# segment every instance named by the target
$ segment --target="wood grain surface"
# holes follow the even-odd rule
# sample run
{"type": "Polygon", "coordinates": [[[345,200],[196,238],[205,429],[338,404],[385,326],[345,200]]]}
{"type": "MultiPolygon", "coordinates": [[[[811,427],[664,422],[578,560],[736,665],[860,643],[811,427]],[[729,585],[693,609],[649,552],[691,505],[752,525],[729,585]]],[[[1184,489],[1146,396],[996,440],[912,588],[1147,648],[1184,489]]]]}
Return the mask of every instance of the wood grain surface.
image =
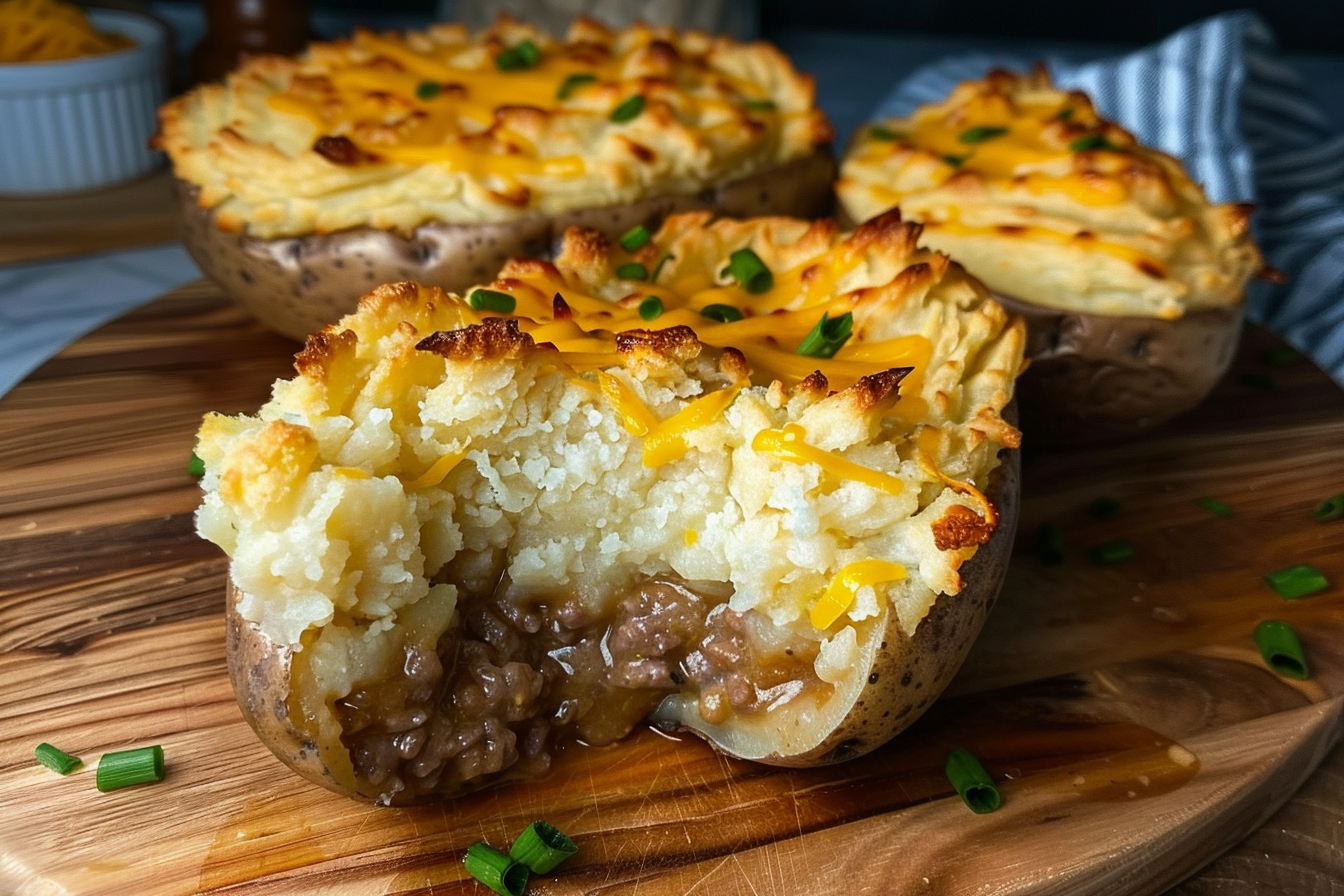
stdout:
{"type": "Polygon", "coordinates": [[[576,837],[581,854],[531,886],[531,894],[1098,894],[1338,894],[1344,880],[1344,759],[1336,745],[1344,712],[1344,588],[1286,603],[1261,582],[1264,571],[1305,562],[1344,582],[1344,521],[1314,522],[1315,503],[1344,489],[1344,394],[1306,361],[1279,358],[1272,336],[1249,332],[1232,375],[1196,414],[1137,442],[1079,452],[1024,451],[1024,518],[1004,595],[951,693],[897,741],[857,761],[819,770],[779,770],[721,758],[699,743],[643,732],[612,748],[570,748],[547,779],[428,807],[388,810],[347,801],[294,777],[251,735],[234,702],[225,671],[222,612],[226,559],[191,528],[199,493],[185,466],[201,413],[255,410],[297,347],[250,322],[208,284],[193,284],[111,324],[66,349],[0,402],[0,894],[484,894],[460,867],[465,848],[480,838],[503,847],[527,822],[542,816],[576,837]],[[169,765],[164,783],[105,794],[95,791],[93,767],[102,751],[161,742],[169,765]],[[977,817],[956,800],[941,773],[942,756],[955,745],[974,749],[1003,787],[1001,811],[977,817]],[[1282,680],[1265,669],[1248,635],[1265,618],[1283,618],[1299,629],[1313,668],[1309,682],[1282,680]],[[86,767],[64,779],[31,761],[42,740],[84,757],[86,767]],[[1066,561],[1045,566],[1035,552],[1035,530],[1048,520],[1065,528],[1066,561]],[[1134,560],[1111,568],[1090,565],[1086,548],[1118,537],[1136,545],[1134,560]],[[1086,508],[1102,494],[1120,500],[1118,516],[1099,521],[1086,508]],[[1206,496],[1228,503],[1236,515],[1221,519],[1195,503],[1206,496]]]}
{"type": "Polygon", "coordinates": [[[175,239],[177,231],[176,213],[169,170],[163,170],[127,183],[96,191],[55,196],[33,197],[0,196],[0,264],[36,261],[69,256],[154,245],[175,239]]]}

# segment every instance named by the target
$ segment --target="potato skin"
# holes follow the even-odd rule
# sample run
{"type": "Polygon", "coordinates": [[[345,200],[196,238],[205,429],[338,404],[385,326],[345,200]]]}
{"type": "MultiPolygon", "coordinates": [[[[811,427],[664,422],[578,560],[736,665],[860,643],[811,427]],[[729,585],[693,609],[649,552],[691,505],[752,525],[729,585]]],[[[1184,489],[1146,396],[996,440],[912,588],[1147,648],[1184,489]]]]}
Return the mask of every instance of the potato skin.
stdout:
{"type": "Polygon", "coordinates": [[[829,146],[816,153],[763,173],[692,194],[657,196],[629,205],[574,210],[551,217],[531,216],[505,223],[464,225],[432,224],[419,227],[411,238],[370,228],[292,238],[259,239],[218,229],[212,212],[197,204],[198,189],[179,178],[175,183],[181,235],[187,250],[202,270],[267,327],[299,341],[353,310],[362,296],[381,283],[411,280],[457,292],[493,279],[505,262],[514,257],[544,256],[569,225],[592,227],[616,238],[640,223],[651,228],[673,212],[707,209],[732,217],[783,215],[809,218],[826,216],[832,208],[831,184],[837,168],[829,146]]]}
{"type": "Polygon", "coordinates": [[[1172,320],[1143,317],[1118,317],[1057,310],[998,295],[994,298],[1027,321],[1027,356],[1032,362],[1017,384],[1025,431],[1034,444],[1081,445],[1137,436],[1197,406],[1227,371],[1239,343],[1243,315],[1241,305],[1194,311],[1172,320]]]}

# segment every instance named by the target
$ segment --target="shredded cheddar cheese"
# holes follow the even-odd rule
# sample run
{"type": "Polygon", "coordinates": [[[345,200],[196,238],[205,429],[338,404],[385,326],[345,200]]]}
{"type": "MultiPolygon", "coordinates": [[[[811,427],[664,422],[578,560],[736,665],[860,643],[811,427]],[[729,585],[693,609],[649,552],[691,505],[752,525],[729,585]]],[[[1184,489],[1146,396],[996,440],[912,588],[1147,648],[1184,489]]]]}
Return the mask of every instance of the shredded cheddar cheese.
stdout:
{"type": "Polygon", "coordinates": [[[835,454],[809,444],[805,441],[806,433],[799,424],[790,424],[781,429],[764,429],[753,438],[752,449],[797,464],[816,464],[825,472],[838,478],[854,480],[889,494],[898,495],[904,491],[904,483],[895,477],[851,462],[835,454]]]}
{"type": "Polygon", "coordinates": [[[827,630],[853,603],[857,592],[863,587],[899,581],[906,577],[906,568],[899,563],[877,560],[867,560],[849,564],[840,570],[810,610],[810,620],[813,626],[820,630],[827,630]]]}
{"type": "Polygon", "coordinates": [[[4,0],[0,5],[0,63],[49,62],[106,54],[133,46],[134,42],[124,35],[99,31],[93,27],[82,9],[75,5],[54,0],[4,0]]]}

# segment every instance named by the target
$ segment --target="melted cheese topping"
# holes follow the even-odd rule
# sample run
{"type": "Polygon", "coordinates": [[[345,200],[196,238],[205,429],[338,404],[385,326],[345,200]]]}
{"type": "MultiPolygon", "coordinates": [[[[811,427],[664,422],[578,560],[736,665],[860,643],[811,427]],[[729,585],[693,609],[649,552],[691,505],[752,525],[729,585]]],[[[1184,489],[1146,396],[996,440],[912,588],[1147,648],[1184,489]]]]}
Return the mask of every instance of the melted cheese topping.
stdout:
{"type": "Polygon", "coordinates": [[[906,577],[906,568],[899,563],[877,560],[866,560],[848,564],[835,576],[810,610],[810,620],[814,627],[820,630],[828,629],[852,605],[859,590],[864,587],[899,581],[906,577]]]}
{"type": "Polygon", "coordinates": [[[635,201],[650,195],[691,193],[806,157],[831,140],[830,126],[814,103],[812,83],[771,46],[639,25],[617,33],[580,19],[563,42],[516,21],[506,19],[474,37],[458,26],[439,25],[424,33],[377,34],[361,29],[350,40],[312,45],[298,60],[267,57],[247,61],[222,84],[201,86],[163,107],[161,141],[179,176],[201,188],[201,205],[215,210],[222,226],[265,238],[369,226],[408,233],[424,222],[474,223],[635,201]],[[525,46],[534,51],[530,64],[502,67],[499,60],[525,46]]]}

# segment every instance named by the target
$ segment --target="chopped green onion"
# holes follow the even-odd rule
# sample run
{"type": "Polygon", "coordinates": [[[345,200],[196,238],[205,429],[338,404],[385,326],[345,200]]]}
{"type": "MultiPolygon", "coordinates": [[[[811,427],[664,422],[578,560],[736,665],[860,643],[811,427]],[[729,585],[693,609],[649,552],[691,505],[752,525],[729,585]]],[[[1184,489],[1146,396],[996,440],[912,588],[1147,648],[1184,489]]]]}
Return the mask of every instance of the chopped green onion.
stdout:
{"type": "Polygon", "coordinates": [[[621,236],[618,242],[620,246],[628,252],[634,252],[646,245],[651,240],[651,234],[644,225],[637,225],[621,236]]]}
{"type": "Polygon", "coordinates": [[[739,321],[743,319],[743,313],[737,308],[728,304],[715,303],[706,306],[700,310],[701,317],[724,323],[739,321]]]}
{"type": "Polygon", "coordinates": [[[1067,121],[1071,119],[1075,110],[1071,107],[1065,107],[1054,117],[1058,120],[1067,121]]]}
{"type": "Polygon", "coordinates": [[[1103,135],[1095,134],[1083,136],[1073,141],[1069,144],[1069,149],[1076,152],[1099,149],[1110,150],[1115,150],[1118,148],[1103,135]]]}
{"type": "Polygon", "coordinates": [[[1123,539],[1094,546],[1089,550],[1089,558],[1094,565],[1114,565],[1132,559],[1135,555],[1135,549],[1129,541],[1123,539]]]}
{"type": "Polygon", "coordinates": [[[728,266],[721,272],[721,276],[732,276],[748,293],[759,294],[770,290],[773,285],[773,275],[756,253],[748,247],[734,251],[730,256],[728,266]]]}
{"type": "Polygon", "coordinates": [[[1037,531],[1037,545],[1038,553],[1042,562],[1047,565],[1061,565],[1065,560],[1063,533],[1061,526],[1056,523],[1048,522],[1040,525],[1037,531]]]}
{"type": "Polygon", "coordinates": [[[585,84],[592,83],[597,81],[596,75],[589,73],[576,73],[567,77],[562,83],[557,93],[557,99],[564,100],[570,98],[575,90],[585,84]]]}
{"type": "Polygon", "coordinates": [[[553,826],[543,821],[537,821],[530,824],[519,837],[510,850],[509,856],[517,862],[524,865],[536,874],[546,874],[579,850],[570,838],[553,826]]]}
{"type": "Polygon", "coordinates": [[[99,791],[106,792],[144,783],[162,781],[165,775],[163,750],[161,746],[154,746],[104,754],[99,761],[96,772],[96,786],[99,791]]]}
{"type": "Polygon", "coordinates": [[[1272,348],[1266,351],[1263,356],[1264,363],[1271,366],[1285,366],[1301,359],[1301,354],[1289,346],[1281,345],[1272,348]]]}
{"type": "Polygon", "coordinates": [[[1274,381],[1269,375],[1256,373],[1243,373],[1238,377],[1238,381],[1242,384],[1251,387],[1268,391],[1272,391],[1275,387],[1274,381]]]}
{"type": "Polygon", "coordinates": [[[621,102],[610,114],[610,120],[616,123],[624,123],[636,118],[643,110],[645,106],[645,98],[639,93],[621,102]]]}
{"type": "Polygon", "coordinates": [[[464,866],[471,876],[502,896],[521,896],[526,891],[530,875],[527,867],[483,843],[478,842],[469,847],[464,857],[464,866]]]}
{"type": "Polygon", "coordinates": [[[851,336],[853,327],[853,316],[850,311],[831,320],[824,311],[822,317],[803,339],[796,350],[796,354],[820,358],[832,358],[851,336]]]}
{"type": "Polygon", "coordinates": [[[1328,587],[1329,582],[1320,571],[1309,565],[1298,565],[1271,572],[1265,575],[1264,579],[1279,596],[1287,600],[1296,599],[1314,594],[1328,587]]]}
{"type": "Polygon", "coordinates": [[[942,160],[950,166],[953,167],[959,167],[970,157],[968,156],[943,155],[942,160]]]}
{"type": "Polygon", "coordinates": [[[187,471],[189,475],[195,478],[200,478],[204,476],[206,471],[204,462],[196,453],[194,448],[191,453],[187,467],[187,471]]]}
{"type": "Polygon", "coordinates": [[[538,47],[530,40],[525,40],[520,43],[502,51],[496,55],[495,60],[497,68],[502,71],[507,71],[527,69],[535,67],[540,60],[541,53],[538,47]]]}
{"type": "Polygon", "coordinates": [[[650,295],[644,298],[640,303],[638,307],[638,313],[641,318],[646,321],[651,321],[662,315],[664,311],[664,306],[662,301],[658,296],[650,295]]]}
{"type": "Polygon", "coordinates": [[[616,269],[617,278],[629,280],[648,280],[648,270],[646,266],[641,263],[635,262],[619,265],[616,269]]]}
{"type": "Polygon", "coordinates": [[[66,753],[48,743],[43,742],[36,747],[34,755],[38,763],[62,775],[67,775],[83,764],[81,759],[66,753]]]}
{"type": "Polygon", "coordinates": [[[666,263],[674,258],[671,254],[666,254],[659,260],[650,276],[649,281],[652,282],[656,282],[661,271],[666,263]]]}
{"type": "Polygon", "coordinates": [[[976,757],[966,749],[957,749],[948,754],[945,761],[945,774],[967,806],[975,813],[982,814],[992,812],[1000,807],[1002,800],[999,792],[990,777],[976,757]]]}
{"type": "Polygon", "coordinates": [[[1317,505],[1313,514],[1313,518],[1319,521],[1329,521],[1344,517],[1344,494],[1337,494],[1324,500],[1317,505]]]}
{"type": "Polygon", "coordinates": [[[894,141],[898,139],[898,134],[885,126],[877,125],[870,127],[868,132],[870,137],[877,140],[886,141],[894,141]]]}
{"type": "Polygon", "coordinates": [[[1261,623],[1255,628],[1253,636],[1262,656],[1271,669],[1281,676],[1302,680],[1310,677],[1306,660],[1298,637],[1292,627],[1282,621],[1270,620],[1261,623]]]}
{"type": "Polygon", "coordinates": [[[766,99],[748,99],[744,100],[744,107],[750,110],[767,111],[774,111],[777,107],[774,101],[766,99]]]}
{"type": "Polygon", "coordinates": [[[470,305],[473,309],[491,311],[503,314],[512,313],[516,307],[516,299],[508,293],[486,289],[476,289],[470,295],[468,300],[470,305]]]}
{"type": "Polygon", "coordinates": [[[430,81],[420,82],[415,91],[417,98],[427,101],[432,99],[438,96],[442,89],[441,84],[430,81]]]}
{"type": "Polygon", "coordinates": [[[1215,499],[1207,498],[1203,498],[1196,501],[1196,504],[1202,508],[1220,517],[1229,518],[1234,515],[1234,510],[1228,505],[1215,499]]]}
{"type": "Polygon", "coordinates": [[[1098,520],[1107,520],[1115,518],[1120,513],[1121,505],[1117,499],[1109,496],[1101,496],[1092,501],[1089,506],[1089,513],[1098,520]]]}
{"type": "Polygon", "coordinates": [[[982,126],[969,129],[958,136],[959,142],[967,144],[978,143],[1007,134],[1009,128],[994,126],[982,126]]]}

